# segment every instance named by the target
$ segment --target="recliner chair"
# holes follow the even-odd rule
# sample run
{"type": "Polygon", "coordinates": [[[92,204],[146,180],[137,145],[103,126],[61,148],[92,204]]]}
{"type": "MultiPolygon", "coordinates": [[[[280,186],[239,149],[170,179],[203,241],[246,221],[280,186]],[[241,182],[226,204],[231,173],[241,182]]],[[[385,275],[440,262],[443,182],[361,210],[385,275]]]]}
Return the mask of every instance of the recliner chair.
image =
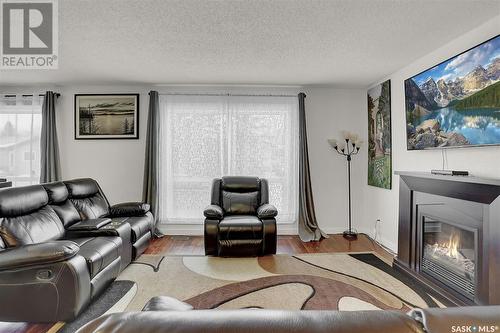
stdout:
{"type": "Polygon", "coordinates": [[[211,204],[204,210],[205,220],[205,254],[219,256],[257,256],[276,253],[276,217],[278,213],[276,208],[269,204],[269,190],[267,180],[253,177],[232,176],[214,180],[212,185],[211,204]]]}

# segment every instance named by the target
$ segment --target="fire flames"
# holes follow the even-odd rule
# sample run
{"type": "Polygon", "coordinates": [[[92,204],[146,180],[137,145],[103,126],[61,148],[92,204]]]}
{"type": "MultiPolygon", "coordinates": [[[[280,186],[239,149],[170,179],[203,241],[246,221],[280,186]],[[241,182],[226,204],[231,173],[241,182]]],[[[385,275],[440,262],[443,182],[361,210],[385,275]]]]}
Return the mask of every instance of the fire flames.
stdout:
{"type": "Polygon", "coordinates": [[[461,232],[453,230],[450,234],[448,239],[437,241],[433,244],[426,244],[424,251],[424,259],[429,259],[435,263],[442,265],[441,267],[445,267],[449,270],[452,266],[454,272],[459,271],[466,275],[465,276],[473,281],[475,274],[475,265],[474,260],[467,257],[464,252],[468,253],[468,250],[462,248],[461,232]]]}
{"type": "Polygon", "coordinates": [[[447,242],[443,242],[439,244],[437,243],[434,244],[434,252],[441,248],[441,254],[443,254],[449,257],[456,259],[460,259],[462,257],[461,256],[458,250],[460,246],[460,236],[458,233],[454,232],[452,233],[451,233],[448,241],[447,242]]]}

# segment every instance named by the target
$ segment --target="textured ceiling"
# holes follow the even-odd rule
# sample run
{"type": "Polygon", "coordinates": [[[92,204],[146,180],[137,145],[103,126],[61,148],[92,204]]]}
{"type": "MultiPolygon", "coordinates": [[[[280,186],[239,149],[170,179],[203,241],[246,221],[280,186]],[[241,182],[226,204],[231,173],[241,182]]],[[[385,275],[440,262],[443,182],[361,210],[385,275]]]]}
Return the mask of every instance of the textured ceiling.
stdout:
{"type": "Polygon", "coordinates": [[[290,0],[246,1],[214,0],[59,0],[59,69],[51,71],[0,71],[0,84],[63,84],[67,83],[160,84],[327,84],[346,86],[365,86],[392,72],[500,14],[500,0],[338,0],[324,1],[290,0]]]}

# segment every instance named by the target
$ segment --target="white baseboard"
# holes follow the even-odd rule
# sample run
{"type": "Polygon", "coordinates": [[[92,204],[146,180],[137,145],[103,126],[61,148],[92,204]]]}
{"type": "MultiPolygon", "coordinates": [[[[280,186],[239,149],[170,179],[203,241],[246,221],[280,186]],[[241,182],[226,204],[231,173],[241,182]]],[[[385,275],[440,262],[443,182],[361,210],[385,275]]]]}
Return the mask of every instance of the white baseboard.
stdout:
{"type": "Polygon", "coordinates": [[[158,227],[161,232],[166,235],[176,235],[197,236],[204,236],[204,228],[202,224],[160,224],[158,227]]]}
{"type": "Polygon", "coordinates": [[[396,244],[393,242],[387,240],[387,239],[382,238],[379,240],[377,240],[379,243],[394,253],[397,254],[398,248],[397,244],[396,244]]]}

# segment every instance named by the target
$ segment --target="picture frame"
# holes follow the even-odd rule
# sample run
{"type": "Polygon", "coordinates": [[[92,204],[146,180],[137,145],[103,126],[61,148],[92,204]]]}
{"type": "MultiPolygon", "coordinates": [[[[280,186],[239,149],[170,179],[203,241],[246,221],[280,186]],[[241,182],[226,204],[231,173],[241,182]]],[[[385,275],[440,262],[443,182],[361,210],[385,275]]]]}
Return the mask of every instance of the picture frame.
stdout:
{"type": "Polygon", "coordinates": [[[367,91],[368,129],[368,185],[386,189],[392,189],[392,137],[391,92],[391,81],[387,80],[374,86],[367,91]]]}
{"type": "Polygon", "coordinates": [[[139,94],[135,93],[120,93],[118,94],[75,94],[74,99],[74,128],[75,140],[131,139],[139,139],[139,94]]]}

